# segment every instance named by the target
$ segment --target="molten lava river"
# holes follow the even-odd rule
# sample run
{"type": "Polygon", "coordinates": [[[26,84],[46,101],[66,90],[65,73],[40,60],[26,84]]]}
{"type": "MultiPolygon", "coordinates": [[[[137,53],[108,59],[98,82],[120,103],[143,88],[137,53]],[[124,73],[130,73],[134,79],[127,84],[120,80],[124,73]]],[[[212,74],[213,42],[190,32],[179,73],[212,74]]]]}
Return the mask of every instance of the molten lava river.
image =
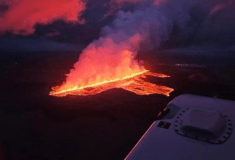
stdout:
{"type": "Polygon", "coordinates": [[[102,92],[108,90],[115,88],[121,88],[125,90],[127,90],[139,95],[161,94],[168,96],[174,89],[164,86],[157,85],[149,82],[146,80],[146,76],[152,76],[156,77],[165,78],[169,77],[168,75],[153,73],[147,70],[143,70],[143,71],[131,74],[123,77],[110,80],[105,80],[101,82],[82,86],[76,85],[72,87],[63,88],[62,86],[53,87],[51,93],[50,91],[50,95],[56,96],[60,97],[68,95],[77,95],[84,96],[97,94],[102,92]]]}

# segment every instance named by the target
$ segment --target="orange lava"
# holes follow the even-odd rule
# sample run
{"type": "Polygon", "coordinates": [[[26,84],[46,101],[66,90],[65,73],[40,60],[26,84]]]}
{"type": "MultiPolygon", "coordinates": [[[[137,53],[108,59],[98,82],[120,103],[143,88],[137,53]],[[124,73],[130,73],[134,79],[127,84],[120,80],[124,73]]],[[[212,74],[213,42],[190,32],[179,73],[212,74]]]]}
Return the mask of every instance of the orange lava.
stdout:
{"type": "Polygon", "coordinates": [[[62,86],[53,87],[52,90],[49,95],[60,97],[62,97],[68,95],[77,95],[81,96],[94,95],[102,92],[108,90],[115,88],[122,88],[122,89],[130,91],[138,95],[163,94],[161,95],[169,96],[169,94],[175,89],[164,86],[158,85],[147,81],[146,76],[150,76],[164,78],[170,77],[167,75],[155,73],[154,73],[144,69],[144,70],[137,72],[127,76],[121,77],[123,78],[118,78],[110,80],[106,80],[101,82],[88,85],[80,86],[74,86],[70,88],[65,88],[64,90],[62,86]]]}
{"type": "MultiPolygon", "coordinates": [[[[164,86],[156,85],[156,84],[148,82],[146,76],[150,76],[164,78],[169,77],[169,76],[162,74],[153,73],[145,69],[142,62],[135,59],[139,47],[138,47],[143,38],[142,38],[140,34],[136,34],[123,41],[118,42],[111,37],[103,38],[102,37],[98,40],[93,42],[86,47],[82,52],[78,60],[74,65],[69,74],[66,74],[66,78],[63,84],[59,86],[53,87],[51,92],[48,94],[60,97],[68,95],[77,95],[81,96],[94,95],[102,92],[108,90],[115,88],[121,88],[129,91],[139,95],[162,94],[168,96],[174,89],[164,86]]],[[[114,37],[118,37],[118,35],[114,37]]]]}

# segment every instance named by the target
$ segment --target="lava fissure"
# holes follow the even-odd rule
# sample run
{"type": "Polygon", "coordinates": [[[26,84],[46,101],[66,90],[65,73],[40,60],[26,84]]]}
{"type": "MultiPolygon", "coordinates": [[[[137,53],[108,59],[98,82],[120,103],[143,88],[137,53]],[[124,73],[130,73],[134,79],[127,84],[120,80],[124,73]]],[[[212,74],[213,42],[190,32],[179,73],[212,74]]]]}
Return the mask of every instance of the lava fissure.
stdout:
{"type": "Polygon", "coordinates": [[[97,94],[102,92],[108,90],[115,88],[121,88],[129,91],[139,95],[161,94],[168,96],[173,90],[174,89],[165,86],[161,86],[151,83],[146,80],[146,76],[152,76],[156,77],[165,78],[170,77],[167,75],[154,73],[147,70],[143,70],[143,71],[135,73],[125,76],[121,78],[117,78],[110,80],[106,80],[101,82],[88,85],[80,86],[81,87],[75,86],[68,88],[64,89],[60,89],[60,86],[54,87],[53,87],[51,93],[50,91],[50,95],[61,97],[68,95],[77,95],[84,96],[97,94]]]}
{"type": "Polygon", "coordinates": [[[108,90],[115,88],[121,88],[129,91],[139,95],[162,94],[168,96],[174,89],[165,86],[161,86],[148,82],[146,77],[149,76],[164,78],[170,77],[168,75],[153,73],[145,69],[143,65],[143,61],[139,61],[135,59],[138,51],[138,47],[143,38],[140,34],[135,34],[124,41],[115,41],[115,38],[110,37],[102,38],[88,45],[82,52],[78,60],[74,65],[73,69],[71,69],[69,74],[66,75],[66,81],[60,86],[53,87],[51,92],[48,94],[60,97],[68,95],[77,95],[84,96],[97,94],[102,92],[108,90]]]}

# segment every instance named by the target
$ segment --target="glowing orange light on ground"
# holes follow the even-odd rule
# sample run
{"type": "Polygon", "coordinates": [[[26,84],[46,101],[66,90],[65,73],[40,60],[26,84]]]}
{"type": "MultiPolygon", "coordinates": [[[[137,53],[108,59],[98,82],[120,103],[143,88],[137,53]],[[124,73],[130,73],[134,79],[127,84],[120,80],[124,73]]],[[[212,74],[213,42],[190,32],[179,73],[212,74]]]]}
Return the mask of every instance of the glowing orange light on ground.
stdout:
{"type": "Polygon", "coordinates": [[[68,95],[77,95],[84,96],[97,94],[102,92],[108,90],[115,88],[122,88],[122,89],[130,91],[139,95],[161,94],[168,96],[173,90],[174,89],[164,86],[162,86],[151,83],[146,80],[146,76],[152,76],[156,77],[165,78],[169,77],[169,76],[162,74],[153,73],[147,70],[143,70],[143,71],[131,74],[121,78],[118,78],[88,85],[77,87],[79,86],[70,87],[72,88],[61,89],[60,86],[54,87],[53,87],[51,93],[50,91],[50,95],[61,97],[68,95]]]}
{"type": "Polygon", "coordinates": [[[165,86],[161,86],[148,82],[146,76],[151,76],[165,78],[169,76],[163,74],[159,74],[153,73],[145,69],[142,63],[136,60],[135,57],[137,55],[137,51],[131,51],[137,48],[142,38],[138,33],[127,40],[116,43],[113,38],[108,37],[106,38],[101,38],[97,41],[95,41],[86,47],[82,52],[78,60],[74,65],[73,69],[71,69],[69,74],[66,75],[66,79],[64,83],[59,86],[53,87],[51,92],[48,94],[60,97],[68,95],[77,95],[84,96],[97,94],[102,92],[108,90],[115,88],[121,88],[130,91],[139,95],[162,94],[168,96],[174,89],[165,86]]]}

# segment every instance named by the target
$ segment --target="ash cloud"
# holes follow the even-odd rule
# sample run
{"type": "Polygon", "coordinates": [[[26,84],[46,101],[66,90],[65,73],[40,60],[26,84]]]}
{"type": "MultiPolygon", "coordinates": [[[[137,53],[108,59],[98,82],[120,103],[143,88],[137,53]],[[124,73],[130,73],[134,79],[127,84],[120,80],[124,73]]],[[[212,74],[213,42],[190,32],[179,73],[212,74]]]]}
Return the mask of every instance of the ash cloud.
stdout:
{"type": "Polygon", "coordinates": [[[38,23],[43,24],[47,24],[51,23],[56,20],[61,19],[66,22],[85,23],[80,18],[81,13],[85,10],[85,2],[82,0],[42,0],[38,1],[26,0],[5,0],[0,2],[1,10],[3,13],[0,17],[0,32],[12,31],[17,34],[30,34],[34,32],[34,26],[38,23]]]}

